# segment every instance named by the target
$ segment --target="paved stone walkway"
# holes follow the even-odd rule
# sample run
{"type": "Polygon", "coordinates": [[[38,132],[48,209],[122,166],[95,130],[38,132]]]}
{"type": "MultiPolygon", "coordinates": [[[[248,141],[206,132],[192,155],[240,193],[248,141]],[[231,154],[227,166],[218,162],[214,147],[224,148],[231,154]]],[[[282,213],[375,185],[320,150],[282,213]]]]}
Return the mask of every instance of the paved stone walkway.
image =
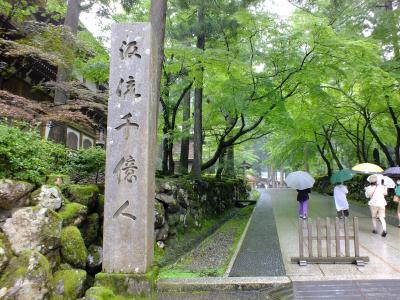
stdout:
{"type": "Polygon", "coordinates": [[[282,258],[276,226],[271,200],[271,195],[266,190],[262,189],[260,198],[253,213],[248,229],[238,254],[228,277],[245,277],[268,276],[281,276],[285,275],[285,270],[282,258]]]}
{"type": "MultiPolygon", "coordinates": [[[[350,204],[350,215],[359,217],[359,229],[360,251],[360,256],[369,256],[370,261],[365,267],[360,267],[355,265],[315,264],[310,264],[304,267],[299,266],[290,262],[290,258],[298,256],[298,235],[297,226],[298,222],[297,211],[296,191],[285,189],[270,189],[266,191],[271,197],[281,249],[284,264],[287,276],[293,281],[332,280],[360,280],[383,279],[400,279],[400,229],[392,225],[388,225],[388,235],[384,238],[377,234],[371,234],[372,226],[367,203],[363,206],[350,204]]],[[[312,193],[309,205],[310,210],[308,216],[312,219],[330,217],[335,217],[336,212],[333,197],[312,193]]],[[[392,218],[388,224],[397,224],[392,218]]]]}

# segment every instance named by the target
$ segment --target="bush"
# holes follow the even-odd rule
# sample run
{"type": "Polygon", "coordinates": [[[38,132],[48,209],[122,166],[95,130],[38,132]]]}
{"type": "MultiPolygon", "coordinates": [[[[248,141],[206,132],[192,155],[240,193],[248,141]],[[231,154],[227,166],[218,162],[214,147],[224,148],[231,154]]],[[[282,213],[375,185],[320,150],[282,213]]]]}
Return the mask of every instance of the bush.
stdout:
{"type": "Polygon", "coordinates": [[[97,183],[100,177],[104,176],[105,168],[105,150],[99,147],[95,147],[97,148],[82,149],[75,152],[71,152],[69,156],[68,161],[64,168],[64,172],[70,175],[72,180],[77,183],[85,180],[88,181],[93,181],[97,183]]]}
{"type": "Polygon", "coordinates": [[[9,178],[29,181],[38,184],[43,183],[45,179],[45,175],[50,173],[59,171],[61,167],[67,162],[67,152],[64,146],[41,139],[37,132],[33,130],[23,131],[18,128],[0,125],[0,177],[5,178],[9,178]]]}
{"type": "Polygon", "coordinates": [[[68,150],[65,146],[42,139],[34,129],[24,131],[18,128],[0,124],[0,178],[7,178],[28,181],[37,184],[41,184],[45,182],[47,175],[54,173],[61,173],[68,174],[74,182],[79,182],[83,180],[92,181],[96,181],[99,177],[104,175],[105,163],[105,149],[97,148],[82,149],[78,151],[68,150]]]}

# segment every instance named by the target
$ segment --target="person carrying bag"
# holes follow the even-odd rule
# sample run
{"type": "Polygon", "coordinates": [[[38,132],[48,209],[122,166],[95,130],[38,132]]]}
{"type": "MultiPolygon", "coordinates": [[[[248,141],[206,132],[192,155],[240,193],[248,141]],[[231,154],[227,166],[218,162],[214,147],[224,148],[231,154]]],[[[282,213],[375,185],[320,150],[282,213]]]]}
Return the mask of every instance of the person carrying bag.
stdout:
{"type": "Polygon", "coordinates": [[[396,226],[400,228],[400,180],[399,178],[396,182],[395,194],[393,198],[393,201],[396,203],[398,203],[397,209],[397,213],[399,224],[396,226]]]}

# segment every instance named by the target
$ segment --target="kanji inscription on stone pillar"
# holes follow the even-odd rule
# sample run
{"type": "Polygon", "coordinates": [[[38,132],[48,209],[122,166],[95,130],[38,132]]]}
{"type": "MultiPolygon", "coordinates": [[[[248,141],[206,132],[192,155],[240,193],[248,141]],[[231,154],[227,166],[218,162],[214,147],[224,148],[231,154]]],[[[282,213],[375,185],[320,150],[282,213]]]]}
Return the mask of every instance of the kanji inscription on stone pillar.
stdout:
{"type": "Polygon", "coordinates": [[[107,272],[130,273],[145,273],[152,263],[153,253],[154,209],[154,174],[156,130],[156,99],[154,99],[154,81],[151,77],[157,66],[151,46],[151,23],[137,23],[135,24],[115,24],[112,28],[111,55],[107,132],[106,155],[106,174],[104,220],[103,247],[103,271],[107,272]]]}

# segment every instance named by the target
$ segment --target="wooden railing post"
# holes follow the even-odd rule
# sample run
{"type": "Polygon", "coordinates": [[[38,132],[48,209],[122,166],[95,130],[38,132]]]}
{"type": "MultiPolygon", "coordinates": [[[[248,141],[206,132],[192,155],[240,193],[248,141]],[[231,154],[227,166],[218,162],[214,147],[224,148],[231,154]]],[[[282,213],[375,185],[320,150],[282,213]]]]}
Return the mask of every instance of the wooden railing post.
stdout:
{"type": "Polygon", "coordinates": [[[331,227],[330,220],[327,216],[326,221],[326,234],[327,240],[326,238],[327,253],[327,257],[331,257],[331,227]]]}
{"type": "Polygon", "coordinates": [[[299,243],[299,253],[300,257],[292,257],[290,261],[299,263],[301,267],[304,266],[308,263],[355,263],[359,266],[362,266],[370,260],[368,256],[360,257],[359,246],[359,231],[358,217],[353,217],[353,229],[347,217],[343,219],[335,218],[334,226],[330,219],[331,218],[326,218],[326,227],[324,232],[323,226],[325,226],[321,218],[316,218],[316,235],[313,237],[313,228],[311,219],[305,220],[299,219],[298,223],[299,243]],[[317,240],[317,255],[314,257],[313,250],[313,240],[317,240]],[[326,245],[327,249],[326,256],[322,253],[322,248],[323,240],[326,240],[326,245]],[[354,240],[354,256],[351,257],[350,240],[354,240]],[[335,241],[336,255],[332,255],[332,243],[335,241]],[[341,252],[341,240],[344,240],[344,256],[341,252]],[[308,244],[307,247],[308,252],[305,256],[305,244],[306,240],[308,244]],[[333,226],[335,236],[333,239],[333,226]],[[353,235],[351,235],[351,230],[353,231],[353,235]]]}
{"type": "Polygon", "coordinates": [[[304,243],[303,239],[304,235],[303,230],[303,223],[304,223],[303,219],[299,219],[298,225],[299,235],[299,254],[300,258],[304,258],[304,243]]]}
{"type": "Polygon", "coordinates": [[[335,232],[336,248],[336,256],[339,257],[340,255],[340,227],[339,220],[336,216],[335,221],[335,232]]]}
{"type": "Polygon", "coordinates": [[[358,219],[359,218],[355,217],[353,219],[354,240],[354,249],[355,257],[359,257],[359,239],[358,228],[358,219]]]}
{"type": "Polygon", "coordinates": [[[313,242],[312,235],[312,226],[311,219],[308,219],[307,221],[307,225],[308,243],[308,255],[309,257],[313,257],[313,251],[312,247],[313,245],[312,240],[313,242]]]}
{"type": "Polygon", "coordinates": [[[321,227],[321,220],[318,216],[317,221],[317,255],[319,258],[322,257],[322,244],[321,227]]]}

